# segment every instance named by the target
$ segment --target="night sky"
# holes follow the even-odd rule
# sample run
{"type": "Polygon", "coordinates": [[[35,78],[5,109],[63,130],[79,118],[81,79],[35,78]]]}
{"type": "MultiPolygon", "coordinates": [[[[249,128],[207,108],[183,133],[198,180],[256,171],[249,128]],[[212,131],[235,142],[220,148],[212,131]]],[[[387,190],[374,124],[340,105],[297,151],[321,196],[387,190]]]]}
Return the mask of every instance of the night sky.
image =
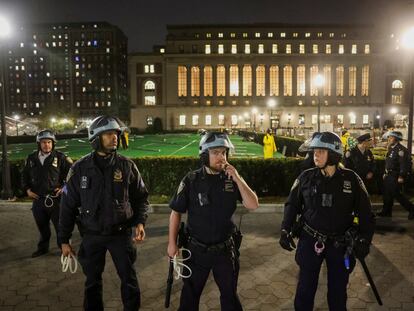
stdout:
{"type": "Polygon", "coordinates": [[[99,21],[107,21],[121,28],[129,38],[129,51],[151,51],[153,44],[163,44],[166,33],[166,24],[243,23],[269,23],[273,22],[304,23],[374,23],[388,18],[384,11],[391,3],[395,4],[401,0],[270,0],[148,0],[144,1],[136,0],[0,0],[0,14],[4,14],[13,22],[18,24],[25,23],[99,21]]]}

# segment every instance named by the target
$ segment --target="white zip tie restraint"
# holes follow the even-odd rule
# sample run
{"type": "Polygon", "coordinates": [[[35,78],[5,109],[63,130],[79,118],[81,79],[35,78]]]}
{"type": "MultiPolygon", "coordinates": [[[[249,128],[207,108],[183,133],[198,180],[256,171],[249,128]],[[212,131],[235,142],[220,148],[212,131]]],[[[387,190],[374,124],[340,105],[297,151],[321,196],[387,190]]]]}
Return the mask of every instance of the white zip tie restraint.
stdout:
{"type": "Polygon", "coordinates": [[[46,196],[44,202],[45,207],[50,208],[54,205],[54,203],[53,199],[55,199],[59,196],[47,195],[46,196]]]}
{"type": "Polygon", "coordinates": [[[178,258],[176,254],[172,259],[169,260],[173,263],[174,267],[174,270],[176,273],[175,279],[177,280],[181,277],[182,278],[190,278],[192,274],[192,271],[188,265],[184,264],[185,261],[190,259],[191,257],[191,251],[187,249],[183,248],[181,249],[182,255],[184,251],[188,253],[188,255],[185,259],[183,255],[182,258],[178,258]],[[184,269],[187,269],[188,273],[189,274],[183,274],[184,269]]]}
{"type": "Polygon", "coordinates": [[[69,270],[72,274],[76,273],[78,266],[78,262],[75,256],[70,253],[68,256],[64,256],[63,253],[61,256],[62,272],[66,272],[69,270]]]}

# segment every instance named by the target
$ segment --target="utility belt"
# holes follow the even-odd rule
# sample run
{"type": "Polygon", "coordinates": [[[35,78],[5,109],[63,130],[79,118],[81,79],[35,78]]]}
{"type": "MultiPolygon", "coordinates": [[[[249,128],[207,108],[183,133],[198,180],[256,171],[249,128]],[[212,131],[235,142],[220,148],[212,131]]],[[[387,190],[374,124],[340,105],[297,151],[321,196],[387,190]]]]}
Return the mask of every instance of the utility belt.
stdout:
{"type": "Polygon", "coordinates": [[[303,229],[307,234],[316,239],[324,243],[329,241],[334,243],[334,246],[337,247],[341,245],[345,245],[346,243],[345,234],[340,234],[342,235],[336,234],[324,234],[311,227],[306,223],[303,224],[303,229]]]}
{"type": "Polygon", "coordinates": [[[204,252],[209,252],[216,253],[223,252],[234,249],[235,248],[235,244],[232,236],[231,236],[226,240],[222,242],[215,244],[205,244],[199,241],[195,238],[191,236],[189,236],[188,240],[188,244],[192,245],[201,250],[204,252]]]}
{"type": "Polygon", "coordinates": [[[94,230],[90,230],[82,228],[82,234],[87,235],[93,235],[106,236],[121,235],[128,234],[132,234],[132,230],[130,227],[126,226],[115,226],[110,230],[104,230],[100,231],[94,230]]]}

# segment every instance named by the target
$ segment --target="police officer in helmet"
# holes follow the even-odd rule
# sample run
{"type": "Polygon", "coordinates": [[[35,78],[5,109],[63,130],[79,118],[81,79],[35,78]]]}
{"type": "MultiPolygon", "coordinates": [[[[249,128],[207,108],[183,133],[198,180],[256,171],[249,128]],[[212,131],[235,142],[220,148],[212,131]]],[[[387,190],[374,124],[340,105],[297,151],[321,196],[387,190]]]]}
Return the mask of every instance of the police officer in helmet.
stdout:
{"type": "Polygon", "coordinates": [[[82,242],[79,249],[78,258],[86,277],[84,299],[84,310],[103,310],[102,287],[102,274],[104,270],[106,253],[109,251],[121,281],[121,293],[124,310],[138,310],[140,306],[140,291],[134,265],[136,258],[136,249],[132,242],[142,242],[145,237],[144,225],[147,218],[148,202],[148,193],[141,176],[136,166],[132,161],[117,153],[123,133],[123,124],[117,117],[101,116],[93,120],[88,130],[89,139],[94,151],[80,159],[71,168],[67,178],[67,183],[63,191],[59,230],[62,243],[62,252],[64,256],[75,253],[69,242],[77,216],[83,233],[82,242]]]}
{"type": "Polygon", "coordinates": [[[343,148],[339,136],[331,132],[323,132],[314,137],[309,147],[314,150],[314,160],[316,167],[304,171],[294,183],[285,206],[284,216],[281,229],[280,245],[285,249],[292,252],[296,247],[293,237],[299,237],[295,258],[300,270],[295,299],[295,310],[313,310],[315,293],[317,289],[320,267],[325,259],[328,271],[328,304],[330,310],[346,310],[347,292],[347,286],[350,274],[355,264],[355,258],[351,255],[347,265],[344,259],[346,252],[346,239],[348,230],[356,230],[360,238],[355,243],[355,254],[359,259],[367,256],[374,231],[374,219],[369,198],[363,183],[356,173],[339,165],[340,160],[343,154],[343,148]]]}
{"type": "Polygon", "coordinates": [[[383,178],[383,208],[381,212],[376,215],[383,217],[392,217],[392,210],[394,199],[397,199],[404,208],[409,211],[408,219],[410,220],[414,219],[414,205],[402,194],[402,186],[406,181],[410,173],[411,175],[411,166],[412,162],[411,157],[411,152],[399,142],[401,142],[403,138],[402,133],[398,131],[391,131],[386,134],[388,146],[388,151],[386,155],[385,166],[385,172],[383,178]]]}
{"type": "Polygon", "coordinates": [[[192,272],[191,276],[183,281],[179,311],[199,311],[199,300],[209,274],[211,270],[220,291],[221,310],[243,310],[237,294],[237,282],[239,269],[238,252],[238,246],[233,234],[236,228],[231,218],[236,209],[237,201],[241,201],[246,208],[255,210],[258,206],[258,200],[256,195],[250,188],[232,165],[228,164],[228,156],[233,146],[226,133],[210,132],[202,136],[199,147],[199,151],[202,167],[187,174],[181,182],[176,193],[169,204],[172,210],[170,217],[168,255],[171,259],[179,252],[176,241],[182,213],[188,213],[187,220],[187,228],[188,234],[185,247],[191,251],[191,257],[188,264],[192,272]]]}
{"type": "MultiPolygon", "coordinates": [[[[32,212],[40,234],[40,239],[36,250],[31,257],[37,257],[48,253],[51,233],[50,226],[51,219],[58,237],[58,230],[60,195],[69,169],[72,164],[72,160],[59,151],[55,150],[55,146],[57,141],[54,133],[50,130],[46,129],[39,132],[36,137],[37,150],[28,156],[23,170],[22,179],[22,188],[33,201],[32,208],[32,212]]],[[[57,238],[58,247],[60,247],[60,242],[57,238]]]]}

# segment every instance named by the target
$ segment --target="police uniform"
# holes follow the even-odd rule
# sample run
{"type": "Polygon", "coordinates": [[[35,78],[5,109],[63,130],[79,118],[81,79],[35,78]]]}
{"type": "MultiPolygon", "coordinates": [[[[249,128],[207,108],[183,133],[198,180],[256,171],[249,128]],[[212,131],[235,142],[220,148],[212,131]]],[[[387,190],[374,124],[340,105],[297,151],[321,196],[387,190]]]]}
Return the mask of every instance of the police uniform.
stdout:
{"type": "Polygon", "coordinates": [[[187,227],[189,238],[186,246],[192,254],[188,264],[192,272],[191,277],[183,280],[184,284],[182,290],[179,311],[195,311],[199,309],[199,302],[201,294],[211,269],[220,291],[221,310],[242,310],[237,293],[237,284],[239,269],[238,253],[232,235],[236,229],[231,217],[236,209],[237,201],[242,201],[237,184],[227,177],[224,173],[216,174],[207,174],[206,168],[203,167],[186,175],[180,184],[176,193],[170,202],[170,208],[179,213],[188,213],[187,222],[187,227]]]}
{"type": "Polygon", "coordinates": [[[49,250],[49,242],[51,234],[50,223],[51,219],[56,232],[58,248],[60,245],[58,237],[59,209],[60,197],[55,197],[55,189],[63,187],[66,176],[72,164],[72,160],[59,151],[53,150],[44,160],[42,164],[38,156],[42,156],[40,151],[34,152],[28,156],[22,174],[22,188],[26,194],[29,189],[40,197],[32,202],[32,212],[36,223],[40,233],[40,239],[38,243],[38,252],[45,253],[49,250]]]}
{"type": "MultiPolygon", "coordinates": [[[[360,176],[362,180],[366,183],[367,181],[366,177],[368,173],[374,173],[375,170],[374,157],[372,153],[368,148],[363,152],[356,146],[345,153],[344,163],[345,167],[350,169],[356,172],[360,176]]],[[[365,134],[357,138],[359,143],[361,143],[365,140],[370,138],[370,134],[365,134]]]]}
{"type": "Polygon", "coordinates": [[[405,209],[409,210],[409,219],[414,219],[414,206],[401,192],[402,185],[398,181],[398,177],[402,177],[406,180],[410,173],[411,165],[411,158],[407,148],[402,145],[398,142],[398,143],[390,147],[386,155],[385,166],[385,172],[383,184],[383,209],[379,216],[391,216],[393,203],[395,198],[405,209]]]}
{"type": "Polygon", "coordinates": [[[84,301],[84,310],[103,310],[102,291],[102,273],[104,269],[106,252],[109,251],[121,281],[121,291],[124,310],[138,310],[140,303],[140,291],[134,265],[136,258],[136,250],[131,241],[132,227],[141,224],[145,224],[149,204],[147,199],[148,193],[136,165],[130,160],[116,153],[104,158],[94,152],[75,162],[68,175],[68,180],[62,195],[60,222],[60,236],[62,243],[68,244],[74,226],[75,220],[78,214],[83,234],[82,242],[78,254],[78,258],[86,277],[84,301]]]}
{"type": "Polygon", "coordinates": [[[322,262],[326,261],[328,272],[328,304],[330,310],[346,310],[347,295],[346,290],[350,273],[355,265],[355,259],[351,258],[350,270],[346,269],[344,262],[345,247],[344,242],[344,233],[353,226],[354,216],[359,215],[359,234],[367,241],[371,241],[374,231],[374,217],[371,211],[371,204],[362,181],[353,171],[339,167],[332,177],[325,177],[319,168],[313,168],[303,172],[294,183],[285,206],[284,217],[281,228],[290,233],[299,214],[304,227],[300,232],[295,259],[300,268],[300,272],[295,301],[295,310],[313,310],[314,298],[317,288],[320,269],[322,262]],[[319,256],[316,252],[315,244],[319,239],[323,241],[325,248],[319,256]]]}

